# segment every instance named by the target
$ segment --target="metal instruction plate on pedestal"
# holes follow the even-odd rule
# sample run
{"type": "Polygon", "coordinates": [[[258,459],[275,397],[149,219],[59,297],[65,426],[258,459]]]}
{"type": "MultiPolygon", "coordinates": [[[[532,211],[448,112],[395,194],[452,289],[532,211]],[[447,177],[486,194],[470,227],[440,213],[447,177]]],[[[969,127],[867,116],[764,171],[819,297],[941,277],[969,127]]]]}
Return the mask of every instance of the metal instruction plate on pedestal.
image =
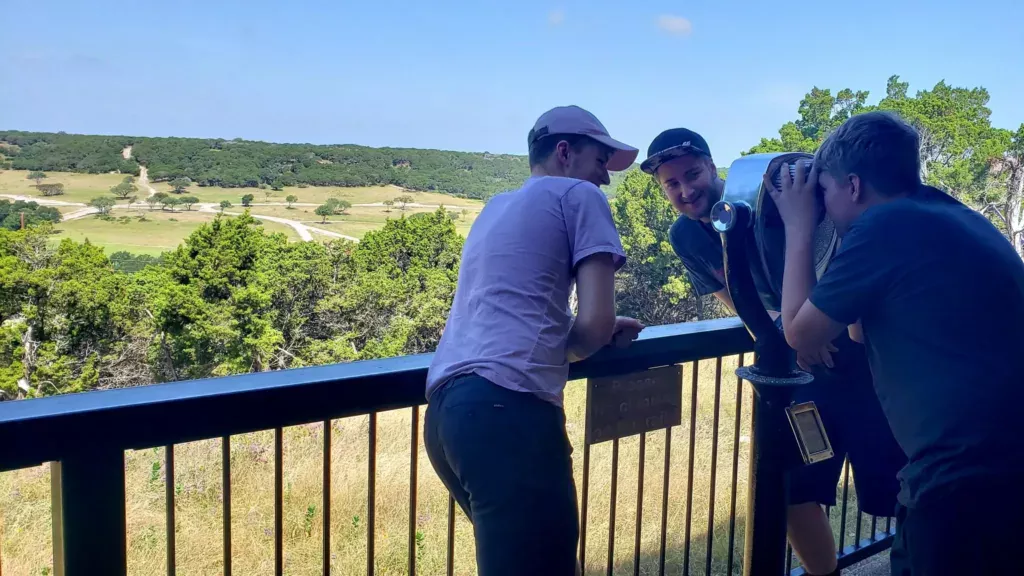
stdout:
{"type": "Polygon", "coordinates": [[[673,365],[630,374],[588,379],[588,389],[586,413],[586,443],[592,444],[666,428],[681,424],[682,392],[682,365],[673,365]]]}

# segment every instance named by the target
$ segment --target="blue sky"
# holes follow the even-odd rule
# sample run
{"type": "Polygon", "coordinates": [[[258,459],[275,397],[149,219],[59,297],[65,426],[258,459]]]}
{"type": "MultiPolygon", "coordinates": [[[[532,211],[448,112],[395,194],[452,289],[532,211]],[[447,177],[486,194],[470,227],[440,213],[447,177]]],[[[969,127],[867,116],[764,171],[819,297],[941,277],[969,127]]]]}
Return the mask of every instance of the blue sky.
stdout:
{"type": "Polygon", "coordinates": [[[236,137],[274,141],[422,147],[525,154],[525,136],[536,117],[548,107],[573,103],[595,112],[615,136],[644,150],[659,130],[682,125],[703,132],[721,166],[795,116],[799,100],[811,87],[868,89],[876,102],[890,74],[898,74],[915,89],[930,88],[941,79],[958,86],[985,86],[990,92],[993,124],[1008,128],[1024,123],[1024,3],[1019,0],[864,0],[858,3],[791,2],[735,1],[625,3],[608,0],[521,0],[513,3],[463,0],[352,2],[206,0],[201,2],[6,0],[4,56],[0,59],[0,129],[162,136],[236,137]]]}

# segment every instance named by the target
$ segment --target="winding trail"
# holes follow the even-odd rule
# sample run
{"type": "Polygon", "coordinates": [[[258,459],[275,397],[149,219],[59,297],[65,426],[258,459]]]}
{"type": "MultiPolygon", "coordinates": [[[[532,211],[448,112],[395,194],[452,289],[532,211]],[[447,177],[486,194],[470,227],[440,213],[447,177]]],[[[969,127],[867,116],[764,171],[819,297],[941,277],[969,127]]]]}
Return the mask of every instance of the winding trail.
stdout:
{"type": "MultiPolygon", "coordinates": [[[[293,220],[277,217],[249,213],[254,218],[279,223],[289,226],[297,232],[301,239],[307,241],[312,240],[312,234],[313,232],[327,236],[357,242],[360,240],[354,237],[318,228],[308,226],[301,222],[293,220]]],[[[220,212],[219,205],[210,203],[197,204],[199,212],[210,213],[216,213],[220,212]]],[[[225,211],[223,213],[231,215],[242,215],[242,213],[225,211]]]]}

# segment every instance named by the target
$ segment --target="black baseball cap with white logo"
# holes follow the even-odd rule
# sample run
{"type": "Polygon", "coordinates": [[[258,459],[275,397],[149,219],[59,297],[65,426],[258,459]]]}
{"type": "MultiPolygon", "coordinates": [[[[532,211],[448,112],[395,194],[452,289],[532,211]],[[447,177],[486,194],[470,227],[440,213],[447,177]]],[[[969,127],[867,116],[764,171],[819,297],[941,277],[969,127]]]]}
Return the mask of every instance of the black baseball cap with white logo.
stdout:
{"type": "Polygon", "coordinates": [[[694,131],[684,128],[675,128],[664,131],[656,137],[649,147],[648,156],[641,164],[641,171],[654,175],[660,165],[672,159],[691,154],[711,156],[710,149],[703,137],[694,131]]]}

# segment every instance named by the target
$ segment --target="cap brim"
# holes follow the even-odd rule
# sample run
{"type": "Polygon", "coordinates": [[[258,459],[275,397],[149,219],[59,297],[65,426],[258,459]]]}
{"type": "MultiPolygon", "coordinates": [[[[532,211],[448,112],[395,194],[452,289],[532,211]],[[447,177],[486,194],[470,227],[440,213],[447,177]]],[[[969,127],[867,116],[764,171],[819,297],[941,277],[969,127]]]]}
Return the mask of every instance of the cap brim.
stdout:
{"type": "Polygon", "coordinates": [[[588,135],[589,137],[610,147],[614,150],[605,167],[610,171],[622,171],[627,169],[632,166],[638,156],[639,150],[616,140],[608,136],[588,135]]]}
{"type": "Polygon", "coordinates": [[[641,170],[646,173],[653,175],[659,166],[668,161],[684,156],[694,154],[707,154],[698,147],[683,145],[666,149],[649,157],[641,163],[641,170]]]}

